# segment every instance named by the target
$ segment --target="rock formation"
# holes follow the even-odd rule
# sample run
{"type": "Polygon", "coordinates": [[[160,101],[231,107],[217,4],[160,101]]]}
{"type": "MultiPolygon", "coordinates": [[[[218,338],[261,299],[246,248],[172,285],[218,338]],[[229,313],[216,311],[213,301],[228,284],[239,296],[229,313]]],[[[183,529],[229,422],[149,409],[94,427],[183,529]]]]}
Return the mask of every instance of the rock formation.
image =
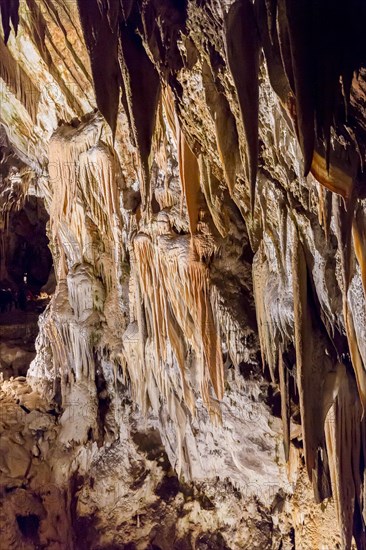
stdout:
{"type": "Polygon", "coordinates": [[[0,0],[0,176],[0,278],[3,308],[0,318],[1,411],[0,508],[4,547],[11,549],[188,549],[364,550],[366,546],[366,43],[366,3],[362,0],[204,0],[0,0]],[[53,296],[38,320],[39,330],[33,351],[35,310],[30,320],[8,307],[9,296],[25,289],[53,296]]]}

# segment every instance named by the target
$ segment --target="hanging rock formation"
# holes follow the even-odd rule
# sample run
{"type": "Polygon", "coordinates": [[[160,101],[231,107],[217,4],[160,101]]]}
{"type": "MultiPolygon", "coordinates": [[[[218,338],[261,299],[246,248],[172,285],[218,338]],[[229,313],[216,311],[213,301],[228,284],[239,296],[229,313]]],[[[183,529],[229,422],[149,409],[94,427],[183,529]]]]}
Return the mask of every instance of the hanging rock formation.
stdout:
{"type": "Polygon", "coordinates": [[[316,549],[366,549],[366,82],[365,1],[217,0],[29,0],[1,1],[0,64],[0,281],[5,311],[8,288],[19,285],[25,272],[36,292],[54,293],[40,319],[36,343],[10,337],[12,323],[7,311],[0,312],[0,407],[0,515],[6,548],[97,549],[316,549]],[[28,250],[27,260],[16,261],[22,249],[28,250]]]}

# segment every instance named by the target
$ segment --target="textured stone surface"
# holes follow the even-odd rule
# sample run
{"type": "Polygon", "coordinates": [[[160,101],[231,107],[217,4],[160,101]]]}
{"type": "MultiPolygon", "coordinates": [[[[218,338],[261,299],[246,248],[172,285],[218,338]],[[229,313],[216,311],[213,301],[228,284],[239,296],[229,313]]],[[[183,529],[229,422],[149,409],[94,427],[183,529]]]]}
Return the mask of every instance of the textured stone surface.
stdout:
{"type": "MultiPolygon", "coordinates": [[[[345,23],[345,65],[335,61],[326,74],[318,72],[328,61],[325,47],[310,68],[305,28],[288,2],[277,2],[277,21],[264,11],[276,2],[187,1],[116,2],[20,1],[18,30],[1,47],[1,152],[6,161],[1,180],[7,189],[15,172],[25,195],[36,190],[50,217],[48,232],[58,286],[40,321],[36,355],[25,378],[2,382],[1,514],[8,548],[191,548],[346,549],[365,546],[365,424],[361,406],[366,404],[365,203],[365,68],[353,74],[347,121],[341,113],[339,75],[345,84],[360,64],[349,38],[350,29],[358,36],[360,22],[345,23]],[[292,43],[292,68],[288,67],[288,32],[292,43]]],[[[338,3],[324,35],[331,45],[339,28],[338,3]]],[[[323,45],[319,28],[314,33],[314,47],[323,45]]],[[[319,7],[319,22],[326,15],[319,7]]]]}

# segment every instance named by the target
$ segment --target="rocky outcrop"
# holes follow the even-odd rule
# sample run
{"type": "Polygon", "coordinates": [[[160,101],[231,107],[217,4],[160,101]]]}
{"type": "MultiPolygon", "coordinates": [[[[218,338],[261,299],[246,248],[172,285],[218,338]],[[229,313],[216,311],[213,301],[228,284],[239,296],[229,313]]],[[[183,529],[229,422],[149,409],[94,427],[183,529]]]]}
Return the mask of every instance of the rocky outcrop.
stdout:
{"type": "Polygon", "coordinates": [[[362,37],[366,16],[363,2],[331,3],[256,0],[175,2],[169,0],[86,2],[28,0],[22,3],[0,3],[3,25],[0,68],[2,88],[2,151],[25,179],[31,174],[50,217],[48,232],[58,286],[40,321],[36,355],[26,377],[3,382],[1,399],[9,404],[1,430],[5,461],[1,468],[2,506],[9,548],[164,548],[365,548],[366,365],[365,196],[365,46],[362,37]]]}

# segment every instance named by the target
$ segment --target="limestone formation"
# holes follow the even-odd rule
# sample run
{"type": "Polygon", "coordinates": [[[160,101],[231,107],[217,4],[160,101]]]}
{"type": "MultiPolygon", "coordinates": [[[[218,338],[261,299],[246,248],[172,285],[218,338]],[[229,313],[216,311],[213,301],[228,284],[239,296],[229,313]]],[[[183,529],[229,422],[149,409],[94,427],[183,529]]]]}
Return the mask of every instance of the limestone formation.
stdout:
{"type": "Polygon", "coordinates": [[[360,0],[45,0],[0,0],[1,23],[0,36],[0,518],[5,549],[178,549],[366,550],[366,89],[366,2],[360,0]]]}

